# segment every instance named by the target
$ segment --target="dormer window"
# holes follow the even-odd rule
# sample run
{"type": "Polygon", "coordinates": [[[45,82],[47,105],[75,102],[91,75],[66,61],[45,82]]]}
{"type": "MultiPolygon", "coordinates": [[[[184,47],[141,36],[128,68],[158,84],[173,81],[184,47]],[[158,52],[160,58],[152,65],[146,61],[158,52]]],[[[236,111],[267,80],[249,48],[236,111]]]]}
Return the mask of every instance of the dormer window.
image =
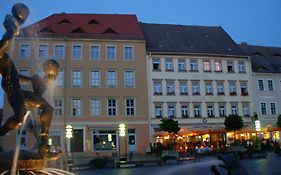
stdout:
{"type": "Polygon", "coordinates": [[[87,24],[100,24],[97,20],[93,19],[87,24]]]}
{"type": "Polygon", "coordinates": [[[103,34],[119,34],[117,32],[110,28],[107,28],[103,34]]]}
{"type": "Polygon", "coordinates": [[[80,27],[75,29],[70,33],[85,33],[85,31],[81,28],[80,27]]]}
{"type": "Polygon", "coordinates": [[[56,24],[71,24],[71,23],[68,19],[64,19],[59,22],[56,24]]]}
{"type": "Polygon", "coordinates": [[[42,29],[41,28],[40,32],[53,32],[50,27],[46,27],[42,29]]]}

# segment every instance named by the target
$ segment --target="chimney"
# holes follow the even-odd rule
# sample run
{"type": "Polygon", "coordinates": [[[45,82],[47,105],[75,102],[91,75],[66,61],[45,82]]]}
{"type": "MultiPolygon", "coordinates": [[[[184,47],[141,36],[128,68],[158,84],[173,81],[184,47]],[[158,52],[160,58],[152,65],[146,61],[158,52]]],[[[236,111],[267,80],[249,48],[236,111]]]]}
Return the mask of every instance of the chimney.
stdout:
{"type": "Polygon", "coordinates": [[[241,45],[248,45],[247,42],[241,42],[241,45]]]}

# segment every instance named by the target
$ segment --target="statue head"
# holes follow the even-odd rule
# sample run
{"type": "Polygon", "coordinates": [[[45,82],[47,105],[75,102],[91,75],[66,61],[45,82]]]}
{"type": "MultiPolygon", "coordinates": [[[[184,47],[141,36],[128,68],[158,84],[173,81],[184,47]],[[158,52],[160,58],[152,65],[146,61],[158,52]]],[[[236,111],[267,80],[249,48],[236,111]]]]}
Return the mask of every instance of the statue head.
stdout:
{"type": "Polygon", "coordinates": [[[50,80],[55,80],[57,76],[59,69],[59,65],[57,61],[52,59],[45,61],[43,65],[43,70],[45,74],[46,77],[50,80]]]}
{"type": "Polygon", "coordinates": [[[23,24],[24,22],[27,18],[29,14],[29,11],[27,6],[21,3],[16,3],[12,8],[12,13],[15,18],[16,18],[19,23],[19,24],[23,24]]]}

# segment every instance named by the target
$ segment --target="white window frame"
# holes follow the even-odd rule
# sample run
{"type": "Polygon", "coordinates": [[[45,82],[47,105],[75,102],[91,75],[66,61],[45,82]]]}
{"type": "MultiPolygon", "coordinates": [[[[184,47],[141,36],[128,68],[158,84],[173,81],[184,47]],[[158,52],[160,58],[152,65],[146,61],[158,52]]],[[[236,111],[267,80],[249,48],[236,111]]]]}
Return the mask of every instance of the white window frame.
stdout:
{"type": "Polygon", "coordinates": [[[218,95],[221,95],[225,93],[224,86],[224,82],[217,81],[217,91],[218,95]]]}
{"type": "Polygon", "coordinates": [[[271,115],[276,115],[277,114],[276,103],[274,102],[270,102],[270,109],[271,115]],[[272,109],[272,104],[274,104],[274,108],[273,107],[272,109]],[[274,109],[274,113],[273,110],[273,108],[274,109]]]}
{"type": "Polygon", "coordinates": [[[167,84],[166,89],[167,91],[167,95],[171,95],[175,94],[175,86],[174,81],[168,81],[167,83],[166,81],[166,86],[167,84]]]}
{"type": "Polygon", "coordinates": [[[72,98],[71,103],[71,110],[72,108],[71,115],[74,116],[82,116],[82,108],[83,110],[82,105],[82,99],[80,98],[72,98]],[[76,111],[76,114],[73,113],[74,108],[76,111]],[[79,110],[76,110],[77,108],[79,110]],[[76,103],[78,104],[75,104],[76,103]]]}
{"type": "Polygon", "coordinates": [[[215,113],[214,115],[214,106],[212,105],[207,105],[207,116],[210,117],[214,117],[215,113]]]}
{"type": "Polygon", "coordinates": [[[124,87],[127,88],[134,88],[135,86],[135,71],[133,70],[124,70],[124,87]]]}
{"type": "Polygon", "coordinates": [[[189,106],[187,104],[183,105],[182,103],[181,108],[181,117],[184,118],[188,118],[189,116],[189,106]]]}
{"type": "Polygon", "coordinates": [[[173,71],[174,70],[173,67],[173,59],[171,58],[166,58],[165,61],[165,71],[173,71]]]}
{"type": "Polygon", "coordinates": [[[181,72],[185,72],[186,70],[186,61],[182,59],[179,59],[178,62],[178,71],[181,72]]]}
{"type": "Polygon", "coordinates": [[[200,94],[200,82],[194,82],[196,81],[192,82],[192,93],[193,95],[197,94],[199,95],[200,94]],[[199,93],[199,94],[198,94],[198,93],[199,93]]]}
{"type": "Polygon", "coordinates": [[[117,88],[117,71],[115,70],[107,70],[106,75],[107,87],[110,88],[117,88]],[[113,76],[111,76],[110,73],[114,73],[113,72],[115,73],[111,75],[115,75],[113,76]]]}
{"type": "Polygon", "coordinates": [[[108,60],[112,61],[117,60],[117,47],[114,45],[106,45],[106,60],[108,60]],[[113,52],[110,50],[108,49],[110,49],[113,48],[113,52]],[[114,57],[111,57],[112,56],[114,57]]]}
{"type": "Polygon", "coordinates": [[[194,117],[202,117],[201,110],[201,105],[194,105],[193,107],[193,111],[194,117]]]}
{"type": "Polygon", "coordinates": [[[83,56],[83,48],[82,44],[72,44],[72,53],[71,51],[72,60],[82,60],[83,56]],[[74,54],[74,50],[75,52],[74,47],[80,47],[80,55],[79,56],[81,57],[75,57],[74,54]]]}
{"type": "Polygon", "coordinates": [[[54,44],[53,47],[53,58],[56,59],[64,59],[65,57],[65,45],[63,44],[54,44]],[[62,55],[60,56],[55,55],[57,54],[56,50],[57,52],[56,47],[58,46],[62,46],[62,55]]]}
{"type": "Polygon", "coordinates": [[[90,101],[90,112],[91,116],[100,116],[101,114],[101,100],[98,98],[91,98],[90,101]]]}
{"type": "Polygon", "coordinates": [[[56,86],[57,87],[64,87],[64,70],[60,69],[58,72],[57,77],[55,81],[56,83],[55,82],[56,86]]]}
{"type": "Polygon", "coordinates": [[[216,61],[214,62],[215,66],[215,72],[222,72],[222,65],[221,61],[216,61]]]}
{"type": "Polygon", "coordinates": [[[185,95],[189,94],[188,93],[188,86],[186,81],[180,81],[179,84],[179,88],[180,94],[185,95]]]}
{"type": "Polygon", "coordinates": [[[160,81],[154,81],[153,84],[153,88],[154,94],[159,94],[157,95],[162,94],[162,82],[160,81]]]}
{"type": "Polygon", "coordinates": [[[190,71],[192,71],[197,72],[198,70],[198,60],[190,60],[190,71]]]}
{"type": "Polygon", "coordinates": [[[258,80],[258,89],[259,89],[259,91],[264,91],[265,89],[264,89],[264,81],[260,79],[258,80]],[[262,82],[260,83],[260,82],[262,82]],[[262,83],[262,84],[261,84],[262,83]]]}
{"type": "Polygon", "coordinates": [[[20,45],[19,54],[19,58],[22,59],[30,59],[31,57],[31,44],[27,43],[21,43],[20,45]],[[27,46],[27,49],[24,49],[21,47],[26,46],[27,46]],[[22,50],[25,54],[22,55],[22,50]]]}
{"type": "Polygon", "coordinates": [[[262,115],[266,115],[267,114],[267,110],[266,103],[262,102],[260,104],[260,111],[262,115]]]}
{"type": "Polygon", "coordinates": [[[89,48],[89,59],[92,60],[100,60],[100,45],[90,45],[89,48]],[[93,49],[92,47],[97,47],[98,48],[98,52],[97,55],[99,56],[95,57],[92,57],[96,55],[94,54],[95,55],[92,54],[93,52],[92,48],[93,49]]]}
{"type": "Polygon", "coordinates": [[[250,110],[249,103],[243,103],[242,106],[243,110],[242,108],[243,112],[243,116],[250,116],[250,110]]]}
{"type": "Polygon", "coordinates": [[[239,73],[246,73],[246,67],[245,62],[238,62],[239,73]]]}
{"type": "Polygon", "coordinates": [[[238,108],[237,104],[231,104],[231,115],[239,115],[238,108]]]}
{"type": "Polygon", "coordinates": [[[133,61],[135,56],[134,55],[134,46],[127,45],[123,47],[123,57],[125,61],[133,61]],[[127,48],[131,48],[131,53],[127,52],[126,49],[127,48]],[[129,55],[131,55],[131,57],[126,57],[129,55]]]}
{"type": "Polygon", "coordinates": [[[135,98],[126,98],[125,101],[125,112],[126,116],[135,116],[136,114],[136,102],[135,98]],[[132,101],[133,101],[133,105],[132,107],[131,102],[129,106],[127,104],[127,100],[132,101]],[[129,114],[128,112],[129,110],[129,114]]]}
{"type": "Polygon", "coordinates": [[[152,61],[152,71],[161,71],[161,60],[158,58],[153,58],[152,61]],[[155,68],[154,70],[154,64],[157,65],[158,65],[156,70],[155,68]]]}
{"type": "Polygon", "coordinates": [[[107,98],[107,115],[110,116],[117,116],[118,114],[118,109],[117,111],[118,108],[117,99],[113,98],[109,98],[108,100],[107,98]],[[114,100],[115,102],[115,106],[109,106],[109,100],[114,100]],[[113,114],[110,114],[110,110],[113,110],[111,111],[112,113],[113,114]],[[114,111],[115,113],[114,115],[113,113],[114,111]]]}
{"type": "Polygon", "coordinates": [[[71,77],[72,87],[75,88],[81,88],[83,83],[82,84],[83,80],[83,71],[80,69],[72,69],[71,73],[71,77]],[[77,76],[76,78],[74,74],[76,71],[77,73],[80,72],[80,79],[77,78],[77,76]]]}
{"type": "Polygon", "coordinates": [[[38,58],[41,59],[47,59],[49,56],[49,51],[48,53],[49,48],[48,44],[42,44],[44,43],[38,45],[38,51],[37,49],[38,53],[38,58]],[[42,49],[45,53],[46,51],[46,56],[44,53],[41,57],[40,54],[41,49],[39,48],[42,46],[46,46],[46,48],[42,49]]]}
{"type": "Polygon", "coordinates": [[[210,95],[213,94],[213,87],[212,82],[205,82],[205,89],[206,95],[210,95]]]}
{"type": "Polygon", "coordinates": [[[173,104],[169,104],[168,106],[167,115],[168,113],[168,118],[175,118],[176,116],[176,112],[175,105],[173,104]]]}
{"type": "Polygon", "coordinates": [[[155,103],[154,110],[154,117],[157,118],[162,118],[163,116],[163,109],[162,105],[156,105],[155,103]]]}
{"type": "Polygon", "coordinates": [[[267,80],[268,88],[269,91],[274,91],[274,83],[273,83],[273,80],[270,79],[270,80],[267,80]],[[270,83],[269,82],[271,82],[271,86],[270,86],[270,83]],[[271,88],[270,88],[271,87],[271,88]]]}
{"type": "Polygon", "coordinates": [[[100,70],[90,70],[89,74],[90,72],[90,87],[92,88],[96,88],[101,86],[101,75],[100,70]],[[94,76],[96,72],[97,73],[98,71],[98,77],[97,77],[94,76]],[[94,72],[94,75],[93,74],[94,72]]]}
{"type": "Polygon", "coordinates": [[[206,72],[211,72],[211,65],[210,61],[205,61],[207,60],[203,61],[203,70],[206,72]]]}
{"type": "Polygon", "coordinates": [[[64,114],[64,102],[63,98],[58,98],[54,99],[54,115],[59,116],[63,116],[64,114]],[[55,105],[59,103],[60,103],[61,103],[61,107],[60,105],[55,105]],[[56,102],[56,101],[60,101],[61,102],[56,102]]]}
{"type": "Polygon", "coordinates": [[[225,117],[226,115],[226,108],[224,103],[223,105],[219,105],[219,116],[221,117],[225,117]]]}

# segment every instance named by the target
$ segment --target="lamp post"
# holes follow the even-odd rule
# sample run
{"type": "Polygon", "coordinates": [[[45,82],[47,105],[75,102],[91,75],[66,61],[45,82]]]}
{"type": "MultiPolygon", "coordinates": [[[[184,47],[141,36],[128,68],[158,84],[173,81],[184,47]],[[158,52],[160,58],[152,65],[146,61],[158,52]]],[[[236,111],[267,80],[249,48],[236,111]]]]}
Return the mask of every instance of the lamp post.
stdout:
{"type": "Polygon", "coordinates": [[[256,136],[256,143],[258,147],[257,141],[258,133],[260,130],[261,132],[261,125],[260,120],[255,120],[255,124],[256,136]]]}
{"type": "MultiPolygon", "coordinates": [[[[71,125],[67,125],[65,129],[66,133],[65,131],[65,137],[70,140],[71,138],[73,138],[73,127],[71,125]]],[[[71,141],[70,141],[69,148],[70,153],[72,156],[72,160],[73,158],[73,154],[71,152],[71,141]]],[[[68,150],[67,148],[66,150],[68,150]]]]}
{"type": "MultiPolygon", "coordinates": [[[[118,130],[119,132],[118,133],[119,139],[118,137],[119,143],[119,149],[118,147],[119,151],[119,162],[120,160],[120,153],[121,155],[120,146],[121,146],[120,143],[120,137],[122,137],[126,136],[126,125],[124,123],[120,123],[122,124],[119,124],[118,130]]],[[[125,145],[125,154],[127,157],[126,150],[126,142],[125,145]]]]}

